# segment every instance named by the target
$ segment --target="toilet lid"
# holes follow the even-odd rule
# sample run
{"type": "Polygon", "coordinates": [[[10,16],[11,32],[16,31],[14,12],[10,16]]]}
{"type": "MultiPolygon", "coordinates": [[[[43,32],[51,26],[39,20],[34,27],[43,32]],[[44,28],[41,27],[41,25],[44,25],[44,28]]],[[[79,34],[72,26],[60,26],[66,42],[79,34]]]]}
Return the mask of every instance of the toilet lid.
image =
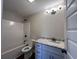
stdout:
{"type": "Polygon", "coordinates": [[[26,47],[22,48],[22,52],[27,52],[31,50],[31,47],[29,46],[24,46],[26,47]]]}

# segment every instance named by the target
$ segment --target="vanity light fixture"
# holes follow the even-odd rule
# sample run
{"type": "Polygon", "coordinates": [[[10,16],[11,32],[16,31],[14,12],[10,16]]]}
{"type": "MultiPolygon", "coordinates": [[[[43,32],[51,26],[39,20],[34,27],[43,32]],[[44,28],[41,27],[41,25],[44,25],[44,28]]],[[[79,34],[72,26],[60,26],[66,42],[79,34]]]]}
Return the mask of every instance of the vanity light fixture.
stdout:
{"type": "Polygon", "coordinates": [[[32,3],[33,2],[36,0],[27,0],[32,3]]]}
{"type": "Polygon", "coordinates": [[[58,11],[63,9],[63,5],[60,5],[56,8],[52,8],[48,10],[45,10],[45,13],[50,14],[54,14],[58,11]]]}
{"type": "Polygon", "coordinates": [[[57,8],[51,8],[51,13],[52,11],[52,10],[57,11],[57,8]]]}
{"type": "Polygon", "coordinates": [[[61,5],[59,5],[58,8],[58,10],[62,10],[63,6],[61,5]]]}
{"type": "Polygon", "coordinates": [[[55,14],[57,10],[58,9],[52,8],[54,9],[46,10],[45,9],[45,13],[50,14],[55,14]]]}
{"type": "Polygon", "coordinates": [[[44,12],[49,13],[50,13],[50,10],[47,10],[44,12]]]}

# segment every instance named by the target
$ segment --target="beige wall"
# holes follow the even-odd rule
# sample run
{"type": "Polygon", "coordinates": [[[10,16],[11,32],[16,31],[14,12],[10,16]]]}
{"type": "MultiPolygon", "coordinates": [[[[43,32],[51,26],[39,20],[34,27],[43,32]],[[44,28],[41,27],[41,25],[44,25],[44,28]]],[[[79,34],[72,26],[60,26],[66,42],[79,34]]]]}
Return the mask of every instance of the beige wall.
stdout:
{"type": "Polygon", "coordinates": [[[65,12],[66,11],[62,10],[60,11],[59,11],[54,15],[47,14],[41,13],[36,14],[28,18],[29,21],[30,19],[31,25],[31,31],[30,29],[31,33],[31,38],[36,38],[43,37],[47,37],[51,38],[54,37],[60,39],[64,39],[64,28],[65,14],[64,16],[65,12]]]}
{"type": "Polygon", "coordinates": [[[2,59],[7,59],[5,58],[9,59],[13,59],[17,57],[17,53],[19,55],[21,51],[20,47],[21,48],[23,44],[23,34],[24,36],[23,27],[23,23],[20,21],[24,20],[17,14],[13,12],[5,11],[7,12],[3,11],[6,12],[2,15],[4,16],[1,22],[1,49],[2,55],[2,59]],[[9,23],[14,22],[14,24],[12,25],[9,23]],[[16,20],[17,20],[17,21],[16,22],[16,20]]]}
{"type": "Polygon", "coordinates": [[[18,22],[23,22],[23,17],[15,12],[6,10],[3,10],[3,14],[2,18],[6,20],[8,20],[18,22]]]}
{"type": "Polygon", "coordinates": [[[31,43],[32,39],[30,37],[30,22],[25,22],[24,25],[24,34],[28,35],[27,36],[27,37],[23,39],[27,41],[24,43],[29,44],[29,46],[32,46],[32,41],[31,43]]]}
{"type": "Polygon", "coordinates": [[[1,23],[2,27],[1,29],[2,29],[1,33],[2,31],[2,40],[1,38],[2,42],[2,52],[4,52],[8,50],[12,49],[18,46],[22,45],[23,41],[23,24],[21,23],[16,23],[15,21],[13,25],[9,25],[11,24],[9,23],[13,21],[3,20],[2,21],[2,25],[1,23]]]}

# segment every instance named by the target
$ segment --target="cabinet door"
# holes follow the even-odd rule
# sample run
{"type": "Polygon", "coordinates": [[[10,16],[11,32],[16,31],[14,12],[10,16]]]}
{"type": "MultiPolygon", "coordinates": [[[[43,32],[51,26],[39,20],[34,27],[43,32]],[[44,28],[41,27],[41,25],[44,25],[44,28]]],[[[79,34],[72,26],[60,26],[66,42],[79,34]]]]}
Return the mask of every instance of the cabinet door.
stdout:
{"type": "MultiPolygon", "coordinates": [[[[45,46],[48,47],[46,45],[44,46],[42,44],[37,43],[35,47],[35,58],[38,59],[64,59],[64,57],[60,54],[59,56],[59,53],[56,53],[52,52],[52,50],[57,51],[55,50],[59,51],[61,50],[53,49],[49,48],[45,48],[45,46]],[[43,50],[43,46],[44,48],[43,50]]],[[[54,48],[53,46],[52,48],[54,48]]]]}
{"type": "Polygon", "coordinates": [[[43,49],[42,51],[42,55],[41,59],[64,59],[64,56],[54,53],[51,51],[47,49],[48,50],[43,49]]]}
{"type": "Polygon", "coordinates": [[[41,59],[42,55],[41,50],[36,50],[35,53],[35,59],[41,59]]]}
{"type": "Polygon", "coordinates": [[[35,46],[35,59],[41,59],[42,55],[42,51],[41,47],[42,45],[38,43],[36,43],[35,46]]]}
{"type": "Polygon", "coordinates": [[[51,59],[64,59],[64,57],[59,55],[57,55],[53,53],[51,56],[51,59]]]}
{"type": "Polygon", "coordinates": [[[48,52],[49,54],[48,55],[48,59],[65,59],[63,57],[54,53],[48,52]]]}
{"type": "Polygon", "coordinates": [[[40,59],[50,59],[49,56],[50,56],[48,52],[43,50],[42,54],[42,58],[40,59]]]}
{"type": "Polygon", "coordinates": [[[36,59],[41,59],[41,55],[37,55],[36,53],[35,58],[36,59]]]}
{"type": "Polygon", "coordinates": [[[52,46],[51,48],[51,46],[43,45],[43,49],[52,53],[55,53],[61,56],[63,56],[62,49],[57,48],[52,46]]]}
{"type": "Polygon", "coordinates": [[[65,59],[61,57],[63,56],[61,56],[57,55],[53,53],[48,52],[46,51],[47,52],[42,52],[42,56],[41,59],[65,59]]]}
{"type": "Polygon", "coordinates": [[[42,54],[42,58],[40,59],[55,59],[53,53],[48,52],[50,51],[43,50],[42,54]]]}
{"type": "Polygon", "coordinates": [[[50,53],[48,58],[51,59],[55,59],[55,56],[54,55],[50,53]]]}

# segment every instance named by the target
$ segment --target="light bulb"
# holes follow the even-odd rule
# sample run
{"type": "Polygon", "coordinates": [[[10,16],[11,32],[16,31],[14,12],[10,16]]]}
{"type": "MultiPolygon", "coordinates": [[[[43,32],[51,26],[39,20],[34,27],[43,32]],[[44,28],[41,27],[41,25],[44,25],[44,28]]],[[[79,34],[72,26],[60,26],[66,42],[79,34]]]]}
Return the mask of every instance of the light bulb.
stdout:
{"type": "Polygon", "coordinates": [[[48,10],[46,10],[46,13],[50,13],[50,11],[48,10]]]}
{"type": "Polygon", "coordinates": [[[11,21],[9,24],[12,26],[13,24],[14,26],[14,22],[11,21]]]}
{"type": "Polygon", "coordinates": [[[36,0],[27,0],[32,3],[33,2],[36,0]]]}
{"type": "Polygon", "coordinates": [[[58,10],[62,10],[63,6],[61,5],[59,5],[58,8],[58,10]]]}

